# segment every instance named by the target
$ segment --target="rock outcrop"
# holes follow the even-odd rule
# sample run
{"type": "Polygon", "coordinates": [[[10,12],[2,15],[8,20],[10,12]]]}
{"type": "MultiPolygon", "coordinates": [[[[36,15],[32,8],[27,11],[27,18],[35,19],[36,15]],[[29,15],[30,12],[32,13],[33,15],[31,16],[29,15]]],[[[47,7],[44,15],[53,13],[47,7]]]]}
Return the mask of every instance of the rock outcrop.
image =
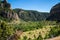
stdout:
{"type": "Polygon", "coordinates": [[[59,21],[60,19],[60,3],[57,4],[51,8],[50,15],[47,19],[48,20],[55,21],[59,21]]]}
{"type": "Polygon", "coordinates": [[[11,8],[11,5],[9,3],[8,4],[6,0],[2,1],[1,0],[0,7],[5,8],[11,8]]]}
{"type": "Polygon", "coordinates": [[[38,11],[34,11],[34,10],[23,10],[23,9],[14,9],[14,11],[11,9],[11,5],[6,0],[1,1],[1,3],[0,3],[0,17],[3,17],[2,19],[4,19],[4,20],[7,19],[7,20],[18,20],[18,19],[21,19],[25,21],[41,21],[41,20],[45,20],[49,16],[49,13],[46,12],[38,12],[38,11]],[[4,18],[6,18],[4,19],[4,18]]]}
{"type": "Polygon", "coordinates": [[[18,18],[18,17],[17,13],[16,13],[12,11],[1,11],[0,16],[4,18],[7,18],[9,20],[17,20],[18,18]]]}
{"type": "Polygon", "coordinates": [[[6,0],[2,0],[4,1],[1,1],[0,6],[0,18],[1,16],[3,20],[4,19],[11,21],[9,20],[18,20],[19,16],[18,18],[17,12],[16,14],[11,8],[11,5],[9,3],[8,4],[6,0]]]}

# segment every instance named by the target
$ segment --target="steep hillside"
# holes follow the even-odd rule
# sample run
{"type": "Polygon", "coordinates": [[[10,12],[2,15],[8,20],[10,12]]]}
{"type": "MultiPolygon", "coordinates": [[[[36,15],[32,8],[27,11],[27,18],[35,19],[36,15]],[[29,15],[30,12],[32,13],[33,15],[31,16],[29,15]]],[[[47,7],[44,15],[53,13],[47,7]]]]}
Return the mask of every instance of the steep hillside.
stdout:
{"type": "Polygon", "coordinates": [[[45,20],[49,15],[49,13],[47,12],[40,12],[32,10],[26,10],[15,8],[17,9],[13,9],[16,13],[17,11],[17,13],[19,17],[20,18],[25,21],[38,21],[45,20]]]}
{"type": "Polygon", "coordinates": [[[4,20],[5,21],[17,20],[21,19],[19,20],[28,21],[38,21],[45,20],[49,15],[49,13],[47,12],[40,12],[33,10],[27,10],[19,9],[17,8],[12,10],[11,7],[10,3],[9,3],[5,0],[3,1],[1,1],[0,4],[0,19],[4,20]]]}
{"type": "Polygon", "coordinates": [[[10,3],[9,3],[5,0],[1,0],[3,1],[0,0],[1,2],[0,3],[0,40],[10,40],[8,39],[14,40],[18,40],[19,39],[20,40],[20,38],[23,40],[28,40],[26,39],[31,40],[41,40],[45,39],[43,40],[50,38],[55,37],[60,35],[60,23],[56,23],[56,21],[47,21],[46,20],[47,17],[47,20],[60,20],[60,15],[59,17],[60,13],[59,15],[60,11],[60,3],[54,6],[51,10],[50,14],[47,12],[39,12],[34,10],[30,10],[18,9],[12,9],[10,3]],[[59,5],[59,6],[58,7],[58,5],[59,5]],[[8,21],[8,22],[7,23],[7,21],[8,21]]]}
{"type": "Polygon", "coordinates": [[[50,20],[55,21],[60,21],[60,3],[57,4],[51,8],[50,15],[47,19],[48,20],[52,21],[50,20]]]}
{"type": "Polygon", "coordinates": [[[11,5],[5,0],[3,1],[1,1],[0,4],[0,20],[9,21],[14,20],[18,20],[19,19],[17,13],[16,13],[11,9],[11,5]]]}

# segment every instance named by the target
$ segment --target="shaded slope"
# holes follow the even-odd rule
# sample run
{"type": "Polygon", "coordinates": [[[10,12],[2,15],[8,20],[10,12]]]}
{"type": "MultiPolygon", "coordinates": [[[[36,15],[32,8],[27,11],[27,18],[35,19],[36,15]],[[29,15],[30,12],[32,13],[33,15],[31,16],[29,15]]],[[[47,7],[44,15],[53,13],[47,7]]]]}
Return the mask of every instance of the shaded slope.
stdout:
{"type": "Polygon", "coordinates": [[[60,20],[60,3],[57,4],[51,8],[50,15],[47,19],[47,20],[58,21],[60,20]]]}
{"type": "Polygon", "coordinates": [[[49,15],[49,13],[47,12],[40,12],[32,10],[28,10],[18,9],[13,9],[16,13],[17,11],[17,13],[19,17],[20,18],[25,21],[38,21],[45,20],[49,15]]]}
{"type": "Polygon", "coordinates": [[[11,9],[11,5],[5,0],[4,0],[0,2],[0,20],[9,21],[14,20],[18,20],[18,16],[17,13],[16,13],[11,9]]]}

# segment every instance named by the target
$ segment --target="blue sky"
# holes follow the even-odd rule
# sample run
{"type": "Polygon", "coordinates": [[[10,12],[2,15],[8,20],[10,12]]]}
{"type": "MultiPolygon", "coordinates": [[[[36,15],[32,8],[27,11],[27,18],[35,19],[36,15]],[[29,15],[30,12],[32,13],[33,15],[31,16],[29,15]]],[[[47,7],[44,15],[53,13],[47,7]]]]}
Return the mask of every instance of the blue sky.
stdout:
{"type": "Polygon", "coordinates": [[[8,0],[9,4],[10,2],[13,9],[15,8],[19,8],[29,10],[36,10],[42,12],[49,12],[51,8],[51,7],[60,2],[60,0],[8,0]]]}

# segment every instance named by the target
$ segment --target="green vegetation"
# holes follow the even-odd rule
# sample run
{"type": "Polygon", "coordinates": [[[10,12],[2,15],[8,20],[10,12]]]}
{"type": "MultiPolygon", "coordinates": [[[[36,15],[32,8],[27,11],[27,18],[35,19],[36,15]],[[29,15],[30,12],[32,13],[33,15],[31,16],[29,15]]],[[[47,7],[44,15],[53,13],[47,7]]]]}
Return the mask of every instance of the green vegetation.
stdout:
{"type": "Polygon", "coordinates": [[[8,37],[14,33],[14,29],[13,29],[12,25],[7,25],[7,23],[5,22],[0,21],[0,40],[6,40],[8,37]]]}
{"type": "Polygon", "coordinates": [[[23,40],[27,40],[27,37],[25,36],[24,35],[23,40]]]}
{"type": "Polygon", "coordinates": [[[40,12],[33,10],[25,10],[17,8],[12,10],[17,13],[19,17],[19,19],[21,19],[25,21],[37,21],[46,20],[46,19],[49,15],[49,13],[47,12],[40,12]]]}
{"type": "MultiPolygon", "coordinates": [[[[17,35],[14,35],[17,36],[19,39],[18,40],[44,40],[49,38],[55,37],[60,35],[60,22],[59,22],[60,20],[57,21],[57,20],[56,21],[46,21],[46,19],[49,16],[49,18],[48,19],[50,18],[50,16],[49,15],[51,15],[48,12],[39,12],[34,10],[23,10],[23,9],[19,9],[19,8],[18,9],[14,9],[12,10],[10,9],[11,8],[11,5],[8,3],[1,2],[1,0],[0,0],[0,40],[7,40],[7,38],[9,38],[12,35],[13,36],[15,33],[17,34],[16,31],[18,32],[17,30],[19,30],[18,36],[17,35]],[[13,21],[15,21],[16,22],[17,20],[20,20],[18,21],[19,22],[19,24],[16,23],[15,25],[13,21]],[[22,34],[20,34],[21,33],[20,30],[22,30],[23,31],[22,34]],[[1,4],[3,4],[2,7],[1,4]],[[15,12],[17,12],[15,13],[15,12]],[[10,22],[10,21],[12,21],[10,22]],[[16,20],[16,21],[15,21],[16,20]],[[21,35],[21,36],[20,36],[21,35]],[[20,38],[19,37],[20,37],[20,38]]],[[[57,11],[55,10],[53,11],[53,14],[54,14],[54,11],[57,11]]],[[[58,18],[59,18],[59,15],[58,15],[58,18]]],[[[53,16],[51,17],[53,19],[52,17],[55,17],[53,16]]],[[[55,5],[54,8],[55,8],[55,5]]],[[[58,10],[59,10],[59,7],[58,10]]],[[[56,16],[56,14],[55,15],[56,16]]],[[[57,17],[55,19],[57,18],[57,17]]],[[[59,12],[59,11],[58,11],[59,12]]]]}
{"type": "MultiPolygon", "coordinates": [[[[8,24],[8,22],[6,23],[5,21],[0,21],[0,38],[1,40],[6,40],[10,35],[13,35],[13,33],[15,33],[15,30],[22,30],[23,32],[28,32],[29,35],[23,36],[23,39],[22,40],[43,40],[43,39],[51,38],[56,36],[59,36],[60,35],[60,23],[56,23],[55,21],[53,22],[52,21],[21,22],[20,24],[8,24]],[[32,33],[34,38],[32,39],[32,38],[28,38],[29,35],[32,35],[32,33]],[[36,32],[38,33],[39,32],[39,34],[38,35],[36,35],[36,32]],[[34,29],[36,32],[33,33],[34,29]],[[44,35],[42,34],[44,32],[45,34],[44,35]],[[29,32],[29,31],[32,31],[32,32],[29,32]],[[39,31],[39,30],[41,30],[39,31]],[[43,36],[45,36],[43,37],[43,36]],[[51,22],[52,22],[52,23],[51,22]],[[42,33],[41,32],[42,32],[42,33]],[[46,32],[46,33],[45,32],[46,32]]],[[[20,40],[22,39],[20,38],[20,40]]],[[[24,33],[27,34],[27,33],[24,33]]]]}
{"type": "Polygon", "coordinates": [[[49,34],[50,37],[55,37],[60,35],[60,25],[58,25],[52,28],[51,29],[51,30],[49,34]]]}
{"type": "Polygon", "coordinates": [[[42,36],[40,34],[37,38],[37,40],[43,40],[42,36]]]}
{"type": "MultiPolygon", "coordinates": [[[[31,40],[44,40],[49,38],[55,37],[60,35],[60,23],[56,23],[55,21],[54,22],[53,21],[27,22],[27,23],[22,24],[23,26],[20,25],[21,28],[20,29],[24,31],[25,29],[26,33],[24,35],[27,34],[26,37],[27,37],[27,39],[24,40],[32,39],[31,40]],[[42,33],[44,32],[45,34],[43,35],[43,34],[41,34],[40,33],[38,35],[37,34],[35,35],[35,33],[37,33],[37,31],[36,32],[34,30],[38,30],[38,29],[41,29],[41,31],[40,32],[42,31],[42,33]],[[28,36],[33,34],[34,35],[34,39],[31,38],[28,38],[28,36]],[[36,26],[37,25],[41,26],[37,29],[36,27],[38,27],[38,26],[36,26]],[[32,28],[30,28],[31,27],[31,25],[36,24],[34,26],[32,26],[32,28]],[[36,26],[35,28],[34,26],[36,26]],[[31,33],[30,31],[32,31],[31,33]],[[27,34],[27,32],[29,33],[27,34]],[[42,36],[44,36],[43,38],[42,36]],[[24,25],[24,24],[26,24],[24,25]],[[45,30],[43,31],[43,30],[45,30]],[[52,22],[52,23],[51,23],[52,22]],[[39,24],[40,23],[40,24],[39,24]],[[30,24],[30,25],[29,25],[30,24]],[[29,26],[28,25],[29,25],[29,26]],[[23,26],[24,26],[24,27],[23,26]],[[30,27],[29,27],[30,26],[30,27]],[[50,31],[49,30],[50,30],[50,31]],[[35,33],[34,33],[35,32],[35,33]],[[46,33],[45,33],[46,32],[46,33]],[[45,35],[45,36],[44,35],[45,35]],[[38,37],[37,37],[38,36],[38,37]]],[[[24,37],[22,36],[24,38],[24,37]]],[[[39,31],[38,31],[39,32],[39,31]]]]}
{"type": "Polygon", "coordinates": [[[24,31],[36,30],[35,29],[43,28],[44,23],[43,25],[42,23],[38,21],[39,22],[24,22],[14,26],[16,27],[15,30],[16,28],[24,31]]]}

